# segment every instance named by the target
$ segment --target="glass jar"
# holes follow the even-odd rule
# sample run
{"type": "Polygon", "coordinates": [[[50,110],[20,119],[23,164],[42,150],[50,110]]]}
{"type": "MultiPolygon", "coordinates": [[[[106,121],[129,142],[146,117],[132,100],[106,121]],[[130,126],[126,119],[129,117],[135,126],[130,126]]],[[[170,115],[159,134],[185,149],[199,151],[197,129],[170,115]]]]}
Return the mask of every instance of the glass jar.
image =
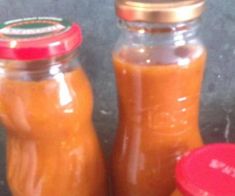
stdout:
{"type": "Polygon", "coordinates": [[[184,156],[178,163],[176,169],[176,174],[177,188],[178,190],[173,193],[172,196],[233,196],[235,192],[235,144],[213,144],[192,151],[184,156]]]}
{"type": "Polygon", "coordinates": [[[5,22],[1,25],[0,34],[0,115],[2,122],[7,130],[7,177],[10,189],[14,196],[71,196],[80,195],[84,196],[99,195],[106,195],[106,182],[104,160],[91,119],[92,115],[93,101],[91,86],[78,60],[77,48],[81,45],[82,37],[79,25],[58,18],[39,17],[41,18],[28,18],[5,22]]]}
{"type": "Polygon", "coordinates": [[[206,57],[206,50],[198,34],[199,18],[203,10],[204,0],[192,1],[164,1],[116,0],[116,10],[120,20],[121,34],[113,51],[113,61],[116,77],[119,105],[119,122],[112,157],[112,175],[113,191],[115,196],[147,195],[152,196],[169,196],[175,188],[174,177],[174,171],[177,159],[187,151],[203,144],[198,125],[200,90],[204,72],[206,57]]]}

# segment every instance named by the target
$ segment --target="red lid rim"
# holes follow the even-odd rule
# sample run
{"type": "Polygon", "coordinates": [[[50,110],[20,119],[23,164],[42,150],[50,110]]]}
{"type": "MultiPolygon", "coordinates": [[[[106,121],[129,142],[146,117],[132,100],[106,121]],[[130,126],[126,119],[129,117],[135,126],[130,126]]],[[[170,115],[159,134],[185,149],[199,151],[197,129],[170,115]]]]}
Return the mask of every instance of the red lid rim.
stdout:
{"type": "MultiPolygon", "coordinates": [[[[203,192],[205,194],[206,191],[201,189],[197,186],[196,187],[193,183],[189,182],[190,180],[189,178],[188,180],[183,172],[184,164],[193,156],[195,156],[195,154],[199,154],[203,152],[205,149],[209,151],[209,150],[217,148],[231,148],[235,149],[235,145],[233,144],[221,143],[217,143],[215,144],[211,144],[203,147],[197,148],[191,151],[181,158],[176,167],[176,184],[178,189],[187,196],[202,195],[203,192]],[[193,193],[192,191],[193,189],[193,193]]],[[[212,194],[208,193],[207,192],[207,196],[212,196],[212,194]]]]}
{"type": "Polygon", "coordinates": [[[9,60],[20,60],[24,61],[41,60],[53,57],[65,55],[77,49],[82,43],[82,34],[80,26],[76,23],[72,23],[70,27],[66,31],[48,36],[35,38],[25,39],[0,39],[0,59],[9,60]]]}

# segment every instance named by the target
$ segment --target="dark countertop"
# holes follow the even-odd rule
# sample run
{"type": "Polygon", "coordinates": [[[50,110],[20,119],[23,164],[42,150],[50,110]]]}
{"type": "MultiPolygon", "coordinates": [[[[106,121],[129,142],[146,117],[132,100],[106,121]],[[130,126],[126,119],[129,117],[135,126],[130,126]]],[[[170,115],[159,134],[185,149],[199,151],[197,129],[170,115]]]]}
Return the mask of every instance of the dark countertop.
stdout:
{"type": "MultiPolygon", "coordinates": [[[[94,0],[72,0],[68,1],[56,0],[47,0],[33,1],[29,0],[19,1],[9,0],[7,1],[0,1],[0,22],[11,19],[34,16],[58,16],[63,17],[80,22],[84,30],[84,43],[81,52],[81,61],[93,85],[95,97],[94,120],[100,139],[102,142],[105,153],[109,155],[115,130],[117,117],[116,94],[114,78],[111,61],[111,51],[118,35],[118,30],[115,25],[116,21],[114,15],[113,0],[102,0],[98,1],[94,0]]],[[[220,142],[235,142],[235,44],[235,0],[229,0],[223,1],[217,0],[208,0],[206,12],[203,17],[201,31],[209,52],[207,67],[202,92],[201,102],[200,125],[205,143],[220,142]]],[[[4,131],[1,127],[0,134],[0,196],[9,196],[5,179],[5,138],[4,131]]]]}

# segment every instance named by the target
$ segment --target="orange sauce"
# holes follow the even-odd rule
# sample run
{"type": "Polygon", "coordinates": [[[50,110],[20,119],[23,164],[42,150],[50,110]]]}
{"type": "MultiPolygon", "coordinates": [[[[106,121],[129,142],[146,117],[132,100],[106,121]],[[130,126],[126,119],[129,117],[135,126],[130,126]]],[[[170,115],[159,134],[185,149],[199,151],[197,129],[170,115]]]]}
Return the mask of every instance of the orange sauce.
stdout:
{"type": "Polygon", "coordinates": [[[113,59],[116,75],[119,103],[119,123],[112,158],[112,177],[114,193],[115,196],[130,196],[134,195],[143,196],[168,196],[175,190],[174,175],[174,171],[177,159],[188,150],[202,145],[202,140],[199,132],[198,121],[200,91],[203,74],[206,55],[203,49],[197,48],[197,46],[189,48],[187,46],[173,50],[165,50],[154,48],[124,48],[113,54],[113,59]],[[166,58],[170,63],[163,63],[166,58]]]}
{"type": "Polygon", "coordinates": [[[90,85],[82,69],[78,69],[64,74],[57,74],[53,79],[49,79],[37,81],[23,81],[0,78],[1,119],[7,130],[7,177],[11,191],[14,196],[101,196],[106,195],[106,185],[104,161],[101,152],[91,120],[93,101],[91,89],[90,85]]]}
{"type": "Polygon", "coordinates": [[[184,196],[177,190],[175,191],[170,195],[173,196],[184,196]]]}

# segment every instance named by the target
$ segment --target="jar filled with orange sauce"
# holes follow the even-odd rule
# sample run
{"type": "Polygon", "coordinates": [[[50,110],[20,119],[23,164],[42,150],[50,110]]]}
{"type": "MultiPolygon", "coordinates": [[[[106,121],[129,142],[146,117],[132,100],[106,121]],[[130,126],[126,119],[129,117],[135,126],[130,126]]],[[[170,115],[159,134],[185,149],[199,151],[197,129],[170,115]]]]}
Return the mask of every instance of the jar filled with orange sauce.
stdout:
{"type": "Polygon", "coordinates": [[[200,134],[198,118],[199,112],[200,92],[207,54],[206,50],[198,34],[199,20],[204,8],[205,0],[154,0],[116,0],[116,11],[121,29],[121,34],[113,51],[113,61],[118,93],[119,122],[114,145],[111,167],[113,191],[115,196],[169,196],[175,189],[174,171],[177,159],[188,150],[201,146],[203,142],[200,134]]]}
{"type": "Polygon", "coordinates": [[[9,21],[1,25],[0,32],[0,118],[7,131],[7,179],[12,196],[105,196],[107,192],[104,160],[91,119],[92,115],[93,101],[91,86],[79,62],[77,50],[81,46],[82,36],[80,27],[75,23],[71,23],[59,18],[41,17],[37,18],[28,18],[9,21]]]}

